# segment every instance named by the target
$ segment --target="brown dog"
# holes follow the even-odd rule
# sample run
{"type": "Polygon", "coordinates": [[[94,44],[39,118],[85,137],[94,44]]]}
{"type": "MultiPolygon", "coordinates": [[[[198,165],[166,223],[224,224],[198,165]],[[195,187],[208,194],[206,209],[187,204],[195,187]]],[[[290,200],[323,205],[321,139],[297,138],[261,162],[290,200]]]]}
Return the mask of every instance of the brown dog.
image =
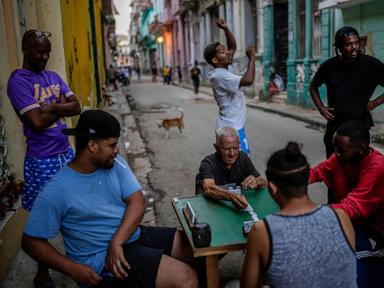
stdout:
{"type": "Polygon", "coordinates": [[[166,131],[166,137],[164,138],[168,139],[169,137],[169,129],[172,127],[176,127],[179,129],[180,133],[182,133],[182,129],[185,129],[184,124],[184,111],[182,108],[178,107],[177,109],[181,112],[181,114],[179,118],[177,118],[163,119],[158,121],[158,126],[159,128],[163,127],[166,131]]]}

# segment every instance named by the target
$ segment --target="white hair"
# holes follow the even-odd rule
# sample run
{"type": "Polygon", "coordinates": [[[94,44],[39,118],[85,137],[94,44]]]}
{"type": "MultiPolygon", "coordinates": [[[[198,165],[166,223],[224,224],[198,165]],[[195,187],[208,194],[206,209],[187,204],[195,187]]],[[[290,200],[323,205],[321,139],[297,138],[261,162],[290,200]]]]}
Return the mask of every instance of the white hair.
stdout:
{"type": "Polygon", "coordinates": [[[230,126],[225,126],[216,130],[216,143],[218,143],[225,137],[234,137],[239,138],[239,137],[238,133],[236,129],[230,126]]]}

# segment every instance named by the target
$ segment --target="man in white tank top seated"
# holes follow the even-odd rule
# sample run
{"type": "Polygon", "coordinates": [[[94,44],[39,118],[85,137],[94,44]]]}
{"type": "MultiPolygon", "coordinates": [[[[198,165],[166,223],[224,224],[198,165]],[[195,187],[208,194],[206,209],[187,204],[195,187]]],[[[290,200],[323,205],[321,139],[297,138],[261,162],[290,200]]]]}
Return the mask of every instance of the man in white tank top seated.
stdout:
{"type": "Polygon", "coordinates": [[[301,153],[299,144],[290,141],[285,148],[274,153],[268,160],[266,173],[270,194],[280,208],[280,212],[267,216],[264,220],[256,222],[248,236],[248,240],[241,280],[241,287],[259,287],[263,282],[272,287],[318,288],[329,287],[343,287],[347,288],[356,287],[356,259],[354,255],[355,243],[355,237],[352,225],[347,215],[341,210],[315,204],[309,199],[307,191],[310,168],[305,156],[301,153]]]}

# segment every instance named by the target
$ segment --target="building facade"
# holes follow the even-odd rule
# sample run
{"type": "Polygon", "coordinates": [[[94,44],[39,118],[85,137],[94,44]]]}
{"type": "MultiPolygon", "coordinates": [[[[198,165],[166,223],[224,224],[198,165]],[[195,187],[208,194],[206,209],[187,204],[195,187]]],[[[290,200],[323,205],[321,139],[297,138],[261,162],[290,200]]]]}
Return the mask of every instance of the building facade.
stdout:
{"type": "Polygon", "coordinates": [[[249,95],[257,95],[263,89],[263,70],[262,65],[263,43],[262,0],[231,0],[219,1],[205,0],[201,1],[191,0],[162,0],[160,1],[154,1],[155,13],[155,19],[151,26],[150,31],[159,39],[157,48],[161,66],[169,65],[175,69],[179,65],[185,76],[186,81],[189,81],[189,71],[195,63],[199,64],[202,71],[203,80],[206,80],[208,72],[212,69],[205,61],[203,57],[204,48],[210,43],[216,41],[225,42],[225,36],[223,32],[219,30],[216,24],[216,20],[222,18],[227,21],[231,30],[235,36],[238,48],[235,57],[233,65],[233,70],[237,73],[241,73],[245,71],[247,64],[247,60],[245,52],[247,46],[251,45],[255,45],[257,52],[257,60],[256,67],[257,73],[255,84],[249,91],[249,95]]]}
{"type": "MultiPolygon", "coordinates": [[[[381,60],[384,59],[383,37],[384,2],[379,0],[232,0],[153,0],[154,17],[149,30],[157,41],[156,47],[160,66],[169,65],[175,68],[179,65],[186,76],[196,61],[201,67],[203,80],[207,79],[208,72],[212,69],[203,59],[203,51],[207,44],[216,41],[225,42],[225,34],[216,27],[216,19],[222,18],[226,20],[236,39],[238,48],[232,66],[235,73],[242,73],[246,70],[247,60],[245,52],[247,46],[256,45],[256,75],[253,87],[246,90],[247,94],[262,100],[266,99],[272,73],[277,73],[284,79],[285,89],[279,96],[289,104],[314,109],[314,105],[309,93],[309,85],[320,64],[334,55],[333,39],[335,31],[343,25],[354,26],[361,34],[366,53],[373,55],[381,60]]],[[[384,121],[381,107],[373,112],[376,121],[384,121]]],[[[326,102],[325,87],[320,89],[322,99],[326,102]]],[[[381,93],[383,89],[377,89],[375,95],[381,93]]],[[[190,77],[183,77],[188,81],[190,77]]]]}

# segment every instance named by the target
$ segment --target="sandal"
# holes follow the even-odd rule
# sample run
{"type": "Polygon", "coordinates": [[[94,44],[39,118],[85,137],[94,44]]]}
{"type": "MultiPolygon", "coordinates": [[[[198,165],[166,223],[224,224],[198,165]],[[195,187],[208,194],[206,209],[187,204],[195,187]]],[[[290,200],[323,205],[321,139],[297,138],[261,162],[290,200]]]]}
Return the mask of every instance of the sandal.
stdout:
{"type": "Polygon", "coordinates": [[[56,287],[51,277],[49,275],[48,277],[36,278],[34,278],[33,283],[35,288],[56,288],[56,287]]]}

